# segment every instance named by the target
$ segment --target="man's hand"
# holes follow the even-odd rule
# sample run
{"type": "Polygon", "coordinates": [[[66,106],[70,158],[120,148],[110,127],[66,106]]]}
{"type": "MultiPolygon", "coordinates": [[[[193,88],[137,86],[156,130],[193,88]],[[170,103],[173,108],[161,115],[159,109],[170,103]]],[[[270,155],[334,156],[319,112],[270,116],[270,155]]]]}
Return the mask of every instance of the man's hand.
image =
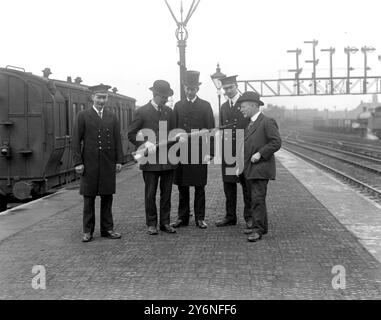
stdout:
{"type": "Polygon", "coordinates": [[[204,159],[204,163],[209,164],[210,164],[210,163],[213,158],[211,155],[205,155],[204,159]]]}
{"type": "Polygon", "coordinates": [[[116,165],[116,171],[117,173],[121,172],[122,168],[122,164],[118,163],[116,165]]]}
{"type": "Polygon", "coordinates": [[[84,171],[84,165],[82,164],[80,165],[75,166],[75,172],[78,174],[82,175],[84,171]]]}
{"type": "Polygon", "coordinates": [[[156,150],[156,145],[148,141],[145,142],[145,147],[147,148],[149,153],[154,153],[156,150]]]}
{"type": "Polygon", "coordinates": [[[258,152],[254,154],[251,158],[251,162],[254,163],[258,162],[260,160],[261,156],[262,155],[258,152]]]}
{"type": "Polygon", "coordinates": [[[182,143],[180,142],[185,142],[187,139],[187,134],[185,133],[179,133],[175,135],[175,139],[179,142],[182,143]]]}

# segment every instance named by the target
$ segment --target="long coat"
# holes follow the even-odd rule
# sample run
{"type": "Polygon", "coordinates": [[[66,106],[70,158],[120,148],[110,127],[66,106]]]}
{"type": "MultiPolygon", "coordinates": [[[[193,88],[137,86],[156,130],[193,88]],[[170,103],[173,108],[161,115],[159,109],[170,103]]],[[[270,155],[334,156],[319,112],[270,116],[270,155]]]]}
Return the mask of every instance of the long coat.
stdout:
{"type": "Polygon", "coordinates": [[[224,102],[221,107],[220,121],[220,125],[227,125],[238,122],[227,129],[229,130],[224,130],[223,138],[222,151],[222,176],[224,182],[233,183],[237,183],[241,180],[236,175],[232,175],[226,174],[226,168],[232,167],[236,167],[236,162],[230,163],[226,163],[224,154],[225,150],[226,144],[231,144],[232,156],[233,158],[236,157],[236,129],[240,129],[244,130],[250,122],[250,119],[245,118],[240,110],[241,108],[241,103],[236,103],[232,108],[229,104],[229,101],[224,102]]]}
{"type": "MultiPolygon", "coordinates": [[[[188,139],[188,159],[187,164],[181,163],[175,171],[175,176],[174,183],[181,186],[203,186],[207,184],[207,164],[203,164],[205,155],[208,154],[212,156],[214,155],[214,144],[207,141],[205,137],[201,137],[198,139],[188,139]],[[191,164],[192,158],[197,158],[193,153],[198,149],[198,164],[191,164]],[[205,139],[206,151],[202,153],[202,139],[205,139]],[[198,148],[193,147],[192,148],[192,143],[199,144],[198,148]]],[[[215,124],[213,113],[210,103],[197,97],[193,103],[185,99],[177,102],[174,107],[174,112],[176,120],[176,128],[182,129],[189,133],[190,133],[192,129],[210,129],[214,128],[215,124]]]]}
{"type": "Polygon", "coordinates": [[[84,165],[84,173],[81,178],[80,189],[80,194],[87,196],[106,195],[115,194],[116,185],[116,163],[122,163],[123,157],[119,122],[114,114],[104,109],[102,119],[92,107],[78,113],[75,126],[73,133],[73,160],[75,166],[82,164],[84,165]]]}
{"type": "Polygon", "coordinates": [[[265,179],[274,180],[276,175],[276,170],[274,153],[280,149],[282,143],[277,124],[275,120],[266,116],[261,113],[253,124],[245,131],[244,146],[244,175],[247,180],[254,179],[265,179]],[[255,163],[251,163],[251,156],[258,152],[262,155],[259,161],[255,163]]]}
{"type": "MultiPolygon", "coordinates": [[[[163,106],[161,111],[156,110],[154,106],[149,101],[147,104],[136,109],[133,122],[128,133],[128,138],[137,148],[148,140],[153,143],[163,142],[167,140],[169,132],[175,128],[175,120],[173,110],[167,106],[163,106]],[[137,134],[140,130],[144,131],[146,129],[154,133],[156,137],[146,137],[144,142],[137,140],[137,134]],[[160,125],[164,125],[165,124],[167,129],[166,132],[159,132],[160,125]]],[[[158,171],[173,170],[176,166],[170,163],[167,152],[171,145],[168,145],[165,152],[160,152],[159,148],[157,148],[155,157],[156,159],[155,163],[148,163],[140,164],[139,168],[144,171],[158,171]]],[[[148,159],[152,156],[149,154],[148,159]]]]}

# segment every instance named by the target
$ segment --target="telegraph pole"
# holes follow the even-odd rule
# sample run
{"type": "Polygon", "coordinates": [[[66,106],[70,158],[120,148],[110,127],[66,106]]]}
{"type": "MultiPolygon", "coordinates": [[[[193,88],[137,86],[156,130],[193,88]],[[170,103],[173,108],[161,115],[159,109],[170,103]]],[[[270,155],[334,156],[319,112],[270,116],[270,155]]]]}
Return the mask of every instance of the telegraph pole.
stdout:
{"type": "Polygon", "coordinates": [[[167,0],[164,0],[177,26],[176,32],[175,34],[178,41],[179,55],[179,59],[178,64],[180,68],[180,95],[181,99],[185,99],[185,94],[183,84],[183,82],[186,70],[186,53],[185,55],[186,47],[186,42],[188,38],[188,32],[186,28],[188,22],[198,6],[201,0],[193,0],[185,20],[183,18],[183,1],[181,1],[180,14],[180,21],[178,21],[171,8],[167,0]]]}

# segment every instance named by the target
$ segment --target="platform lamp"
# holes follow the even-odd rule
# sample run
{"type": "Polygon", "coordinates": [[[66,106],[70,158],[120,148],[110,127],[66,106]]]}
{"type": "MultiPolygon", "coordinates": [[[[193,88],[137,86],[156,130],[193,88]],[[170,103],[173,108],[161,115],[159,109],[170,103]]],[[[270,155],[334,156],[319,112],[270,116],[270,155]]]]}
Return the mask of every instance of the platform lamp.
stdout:
{"type": "Polygon", "coordinates": [[[218,117],[219,115],[219,121],[221,125],[221,92],[222,84],[220,80],[221,79],[226,77],[226,75],[222,73],[220,67],[218,62],[217,65],[216,72],[210,76],[217,90],[218,100],[218,108],[219,112],[218,117]]]}

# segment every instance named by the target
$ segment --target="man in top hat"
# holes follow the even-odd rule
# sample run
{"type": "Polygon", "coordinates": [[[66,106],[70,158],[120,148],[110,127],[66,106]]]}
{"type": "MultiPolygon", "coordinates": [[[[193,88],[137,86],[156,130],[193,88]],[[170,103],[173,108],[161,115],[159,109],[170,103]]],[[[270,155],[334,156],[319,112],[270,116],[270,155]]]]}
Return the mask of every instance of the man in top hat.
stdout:
{"type": "MultiPolygon", "coordinates": [[[[175,227],[186,226],[189,224],[190,210],[190,186],[195,187],[194,205],[194,209],[196,224],[199,228],[204,229],[208,227],[205,221],[205,186],[207,183],[207,164],[213,155],[213,145],[206,140],[203,140],[207,150],[203,153],[202,144],[202,140],[207,138],[201,135],[198,139],[188,138],[188,158],[186,163],[181,163],[177,168],[175,172],[175,179],[174,183],[178,185],[179,195],[178,217],[177,221],[172,225],[175,227]]],[[[213,112],[210,103],[202,99],[197,96],[200,84],[199,79],[200,73],[196,71],[186,71],[184,82],[185,99],[177,102],[174,107],[174,112],[176,119],[176,127],[185,130],[188,134],[193,129],[211,129],[215,126],[213,112]]]]}
{"type": "Polygon", "coordinates": [[[92,93],[93,106],[78,113],[75,126],[73,133],[73,159],[76,172],[81,175],[80,192],[84,199],[83,218],[83,242],[88,242],[92,240],[95,226],[95,198],[98,194],[101,198],[100,220],[101,236],[111,239],[117,239],[122,236],[114,230],[112,211],[112,202],[116,187],[116,173],[121,170],[123,157],[119,122],[114,114],[105,109],[108,98],[108,90],[110,86],[101,84],[89,88],[92,93]]]}
{"type": "MultiPolygon", "coordinates": [[[[259,94],[255,92],[245,92],[238,100],[241,105],[241,111],[245,118],[251,121],[246,129],[244,137],[243,170],[251,196],[251,215],[253,223],[251,230],[248,237],[248,241],[253,242],[260,240],[268,231],[266,201],[267,187],[269,180],[275,180],[276,169],[274,153],[280,149],[282,143],[277,124],[275,120],[264,115],[260,110],[260,106],[264,105],[260,98],[259,94]]],[[[242,167],[242,163],[238,165],[242,167]]]]}
{"type": "Polygon", "coordinates": [[[153,93],[153,98],[145,105],[137,109],[128,134],[129,139],[137,148],[143,144],[150,154],[146,163],[140,165],[143,175],[145,186],[145,203],[146,223],[148,228],[147,233],[151,235],[158,235],[157,227],[158,221],[156,202],[156,196],[158,184],[160,185],[160,230],[169,233],[174,233],[177,231],[170,226],[171,195],[175,166],[168,161],[168,146],[164,152],[155,146],[159,141],[159,129],[163,130],[167,130],[165,135],[161,131],[161,136],[166,136],[170,130],[175,129],[175,121],[172,109],[165,105],[168,100],[168,97],[173,95],[173,91],[167,81],[163,80],[156,80],[150,89],[153,93]],[[144,130],[151,130],[155,135],[154,137],[147,135],[144,141],[137,141],[137,134],[141,129],[144,135],[144,130]],[[148,161],[150,156],[156,157],[156,161],[148,161]],[[165,155],[164,160],[161,154],[165,155]]]}
{"type": "Polygon", "coordinates": [[[226,163],[224,155],[227,148],[231,150],[233,159],[237,156],[236,149],[237,138],[236,131],[237,129],[244,130],[247,126],[249,122],[249,119],[245,119],[240,110],[240,104],[238,100],[240,96],[236,79],[237,75],[221,78],[222,87],[227,97],[227,101],[221,105],[220,125],[232,125],[228,129],[224,130],[222,149],[222,173],[223,185],[226,201],[225,207],[226,209],[226,213],[224,218],[216,223],[217,228],[237,224],[237,218],[236,210],[237,202],[237,183],[241,183],[244,203],[244,211],[243,213],[246,226],[245,232],[249,232],[252,225],[250,210],[250,196],[244,175],[242,174],[238,176],[232,174],[228,174],[227,169],[236,167],[236,163],[226,163]],[[226,133],[231,131],[231,135],[226,133]]]}

